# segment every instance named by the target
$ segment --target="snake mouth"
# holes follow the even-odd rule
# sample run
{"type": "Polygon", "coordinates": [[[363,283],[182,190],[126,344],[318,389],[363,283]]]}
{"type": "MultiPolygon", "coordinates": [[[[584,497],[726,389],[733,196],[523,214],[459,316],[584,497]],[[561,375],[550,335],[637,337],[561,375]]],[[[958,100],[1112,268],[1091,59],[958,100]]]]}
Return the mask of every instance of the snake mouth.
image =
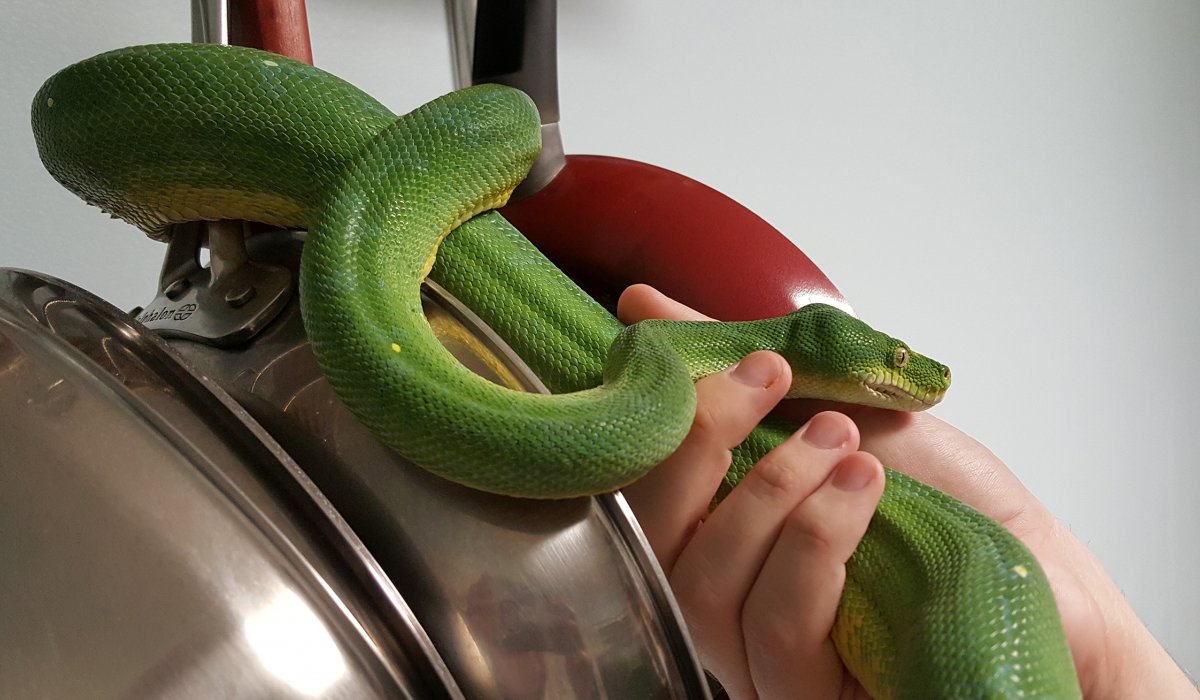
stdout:
{"type": "Polygon", "coordinates": [[[860,383],[867,395],[874,399],[871,403],[882,407],[910,411],[918,411],[927,409],[937,404],[944,397],[944,392],[919,392],[904,386],[895,383],[891,378],[871,376],[860,379],[860,383]]]}

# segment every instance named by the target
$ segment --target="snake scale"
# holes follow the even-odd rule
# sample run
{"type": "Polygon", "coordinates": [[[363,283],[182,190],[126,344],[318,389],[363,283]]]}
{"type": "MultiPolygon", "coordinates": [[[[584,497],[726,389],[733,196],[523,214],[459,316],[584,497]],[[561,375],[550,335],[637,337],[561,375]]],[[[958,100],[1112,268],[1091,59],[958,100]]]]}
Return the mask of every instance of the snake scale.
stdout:
{"type": "MultiPolygon", "coordinates": [[[[773,349],[787,357],[797,378],[790,393],[907,410],[923,409],[939,400],[949,383],[948,369],[834,307],[813,304],[781,318],[737,324],[654,321],[625,327],[584,294],[495,212],[524,176],[540,148],[538,112],[527,96],[508,87],[478,86],[451,93],[400,117],[347,82],[305,64],[253,49],[184,44],[131,47],[102,54],[64,69],[47,81],[33,100],[32,123],[40,156],[50,173],[73,193],[161,239],[176,221],[229,218],[309,229],[299,276],[301,311],[319,365],[343,401],[382,441],[435,474],[480,489],[517,496],[553,498],[610,491],[631,482],[673,451],[690,428],[695,408],[694,381],[758,349],[773,349]],[[436,279],[493,325],[556,393],[524,394],[485,381],[454,362],[434,337],[421,313],[419,283],[431,270],[436,279]]],[[[1081,695],[1055,604],[1044,574],[1030,553],[998,524],[940,492],[890,470],[880,507],[851,561],[833,635],[840,655],[872,695],[879,698],[1073,698],[1081,695]]],[[[737,452],[726,486],[732,488],[758,457],[787,437],[795,427],[765,422],[737,452]]]]}

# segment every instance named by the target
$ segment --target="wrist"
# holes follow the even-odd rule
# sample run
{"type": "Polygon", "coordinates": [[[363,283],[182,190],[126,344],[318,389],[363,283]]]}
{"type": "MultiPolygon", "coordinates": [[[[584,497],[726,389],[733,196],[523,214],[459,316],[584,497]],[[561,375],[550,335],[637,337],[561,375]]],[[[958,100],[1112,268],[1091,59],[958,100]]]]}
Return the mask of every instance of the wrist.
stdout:
{"type": "Polygon", "coordinates": [[[1136,616],[1123,598],[1116,601],[1110,633],[1106,638],[1102,672],[1093,677],[1092,686],[1084,685],[1084,697],[1090,700],[1113,700],[1136,697],[1162,698],[1167,700],[1200,698],[1200,691],[1136,616]]]}
{"type": "MultiPolygon", "coordinates": [[[[1066,550],[1061,561],[1068,562],[1073,574],[1073,588],[1086,593],[1085,611],[1076,609],[1072,612],[1099,623],[1072,643],[1084,698],[1088,700],[1122,700],[1139,697],[1188,700],[1200,700],[1200,691],[1144,625],[1114,582],[1082,543],[1058,524],[1058,542],[1066,550]]],[[[1077,605],[1080,597],[1068,595],[1077,605]]]]}

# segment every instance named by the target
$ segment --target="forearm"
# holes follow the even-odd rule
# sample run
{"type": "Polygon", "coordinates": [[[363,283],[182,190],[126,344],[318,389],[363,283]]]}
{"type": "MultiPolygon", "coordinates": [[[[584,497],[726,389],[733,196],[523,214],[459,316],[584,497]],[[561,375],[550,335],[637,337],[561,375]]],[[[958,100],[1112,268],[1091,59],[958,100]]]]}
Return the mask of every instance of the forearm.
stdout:
{"type": "Polygon", "coordinates": [[[1124,698],[1139,697],[1171,699],[1191,699],[1200,697],[1200,692],[1188,677],[1138,619],[1130,613],[1127,618],[1128,626],[1110,646],[1111,680],[1084,691],[1087,700],[1115,700],[1124,698]]]}
{"type": "MultiPolygon", "coordinates": [[[[1084,696],[1088,700],[1120,700],[1137,697],[1171,699],[1200,699],[1200,692],[1193,683],[1143,624],[1116,585],[1083,544],[1060,525],[1055,524],[1056,535],[1050,549],[1058,549],[1057,561],[1070,567],[1074,585],[1091,593],[1090,599],[1083,602],[1073,599],[1068,591],[1059,599],[1069,605],[1087,605],[1094,608],[1095,618],[1102,623],[1095,633],[1102,636],[1103,642],[1093,646],[1082,640],[1089,649],[1075,653],[1084,696]]],[[[1055,557],[1050,551],[1043,558],[1055,557]]]]}

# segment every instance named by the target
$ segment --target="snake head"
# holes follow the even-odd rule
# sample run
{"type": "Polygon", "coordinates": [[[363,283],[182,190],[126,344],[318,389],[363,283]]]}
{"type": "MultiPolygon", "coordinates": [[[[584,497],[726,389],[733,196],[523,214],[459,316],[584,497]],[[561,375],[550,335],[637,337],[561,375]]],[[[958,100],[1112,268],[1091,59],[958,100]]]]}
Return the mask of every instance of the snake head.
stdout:
{"type": "Polygon", "coordinates": [[[932,407],[942,399],[950,384],[952,374],[947,366],[914,351],[904,342],[874,329],[862,321],[835,307],[824,304],[810,304],[784,317],[789,325],[787,347],[782,353],[793,367],[793,382],[787,397],[818,398],[904,411],[919,411],[932,407]]]}

